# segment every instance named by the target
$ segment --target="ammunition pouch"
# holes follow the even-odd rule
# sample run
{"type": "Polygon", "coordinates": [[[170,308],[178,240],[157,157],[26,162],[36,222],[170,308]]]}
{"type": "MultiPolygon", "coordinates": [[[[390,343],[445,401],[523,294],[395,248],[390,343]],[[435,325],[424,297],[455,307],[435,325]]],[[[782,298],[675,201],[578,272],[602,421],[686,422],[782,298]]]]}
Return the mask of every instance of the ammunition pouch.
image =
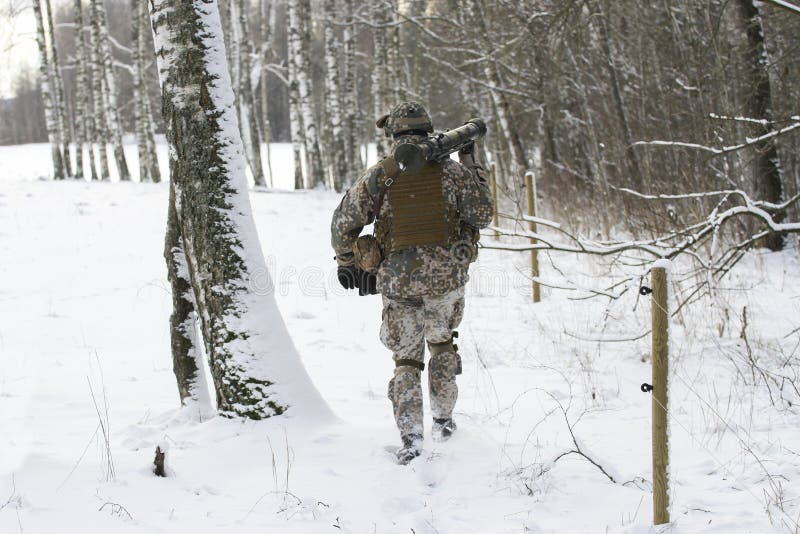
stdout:
{"type": "Polygon", "coordinates": [[[356,266],[366,272],[375,274],[383,260],[383,256],[380,245],[374,236],[370,235],[363,235],[358,238],[354,244],[353,249],[354,258],[356,266]]]}
{"type": "Polygon", "coordinates": [[[468,224],[460,222],[459,239],[455,242],[451,248],[451,255],[455,261],[464,264],[475,262],[478,257],[478,248],[477,244],[480,238],[480,234],[478,230],[468,224]]]}

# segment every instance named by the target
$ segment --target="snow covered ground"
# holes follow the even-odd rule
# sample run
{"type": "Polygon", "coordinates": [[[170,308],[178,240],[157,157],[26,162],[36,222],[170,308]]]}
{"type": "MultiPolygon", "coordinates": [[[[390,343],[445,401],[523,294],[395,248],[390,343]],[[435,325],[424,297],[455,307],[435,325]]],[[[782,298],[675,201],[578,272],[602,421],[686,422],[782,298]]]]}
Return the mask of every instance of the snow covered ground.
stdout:
{"type": "MultiPolygon", "coordinates": [[[[288,416],[260,422],[210,418],[180,410],[169,350],[170,297],[162,255],[167,185],[40,181],[49,171],[49,153],[45,144],[0,148],[0,533],[97,532],[466,533],[651,532],[650,397],[638,388],[650,380],[649,335],[635,341],[608,343],[597,339],[635,338],[648,331],[650,301],[632,290],[610,304],[607,299],[578,300],[585,292],[543,290],[543,302],[533,306],[526,278],[528,255],[485,251],[473,269],[459,344],[464,361],[457,412],[458,434],[447,444],[427,443],[424,456],[405,467],[394,464],[387,447],[399,444],[385,391],[393,363],[379,342],[380,298],[349,295],[337,285],[328,232],[331,211],[340,199],[332,192],[253,191],[251,195],[258,230],[285,320],[311,377],[337,417],[323,421],[288,416]],[[170,477],[157,479],[150,470],[156,445],[166,446],[170,477]],[[577,445],[609,475],[575,453],[556,459],[577,445]]],[[[800,267],[796,249],[780,254],[751,253],[722,284],[717,295],[683,310],[672,326],[671,524],[660,532],[795,532],[800,518],[800,397],[786,379],[768,390],[748,364],[741,310],[747,309],[746,339],[759,366],[797,377],[800,312],[800,267]]],[[[597,259],[556,256],[540,260],[544,279],[600,289],[622,274],[597,259]]],[[[293,178],[289,146],[279,144],[273,154],[277,185],[288,189],[293,178]]]]}

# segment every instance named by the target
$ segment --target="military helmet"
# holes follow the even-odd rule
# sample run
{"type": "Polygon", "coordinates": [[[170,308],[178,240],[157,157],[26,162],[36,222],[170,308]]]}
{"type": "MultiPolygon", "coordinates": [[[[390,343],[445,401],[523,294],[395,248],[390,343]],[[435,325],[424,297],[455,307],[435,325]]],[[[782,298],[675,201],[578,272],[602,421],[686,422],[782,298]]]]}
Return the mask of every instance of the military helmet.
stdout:
{"type": "Polygon", "coordinates": [[[432,133],[433,129],[432,123],[430,117],[424,107],[420,103],[413,101],[408,102],[403,102],[395,106],[390,113],[379,118],[376,123],[376,126],[383,129],[386,136],[389,137],[401,135],[404,133],[418,132],[423,134],[432,133]]]}

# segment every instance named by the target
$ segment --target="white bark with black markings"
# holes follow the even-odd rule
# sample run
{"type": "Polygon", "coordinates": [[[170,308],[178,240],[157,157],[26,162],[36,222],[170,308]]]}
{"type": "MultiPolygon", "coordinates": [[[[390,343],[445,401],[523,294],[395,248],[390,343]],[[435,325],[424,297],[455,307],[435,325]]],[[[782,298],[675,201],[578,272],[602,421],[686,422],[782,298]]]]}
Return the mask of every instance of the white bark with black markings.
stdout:
{"type": "Polygon", "coordinates": [[[108,30],[108,24],[105,6],[103,0],[91,0],[93,25],[96,33],[96,44],[98,48],[100,63],[100,74],[105,91],[104,103],[105,107],[104,113],[107,119],[109,136],[120,181],[130,181],[130,174],[123,148],[123,134],[117,102],[116,80],[108,30]]]}
{"type": "Polygon", "coordinates": [[[63,158],[60,132],[58,126],[58,112],[55,101],[49,58],[48,54],[41,0],[33,0],[33,8],[37,29],[36,33],[40,64],[40,85],[44,109],[48,139],[51,146],[51,152],[53,167],[54,179],[59,180],[64,179],[66,175],[63,158]]]}
{"type": "MultiPolygon", "coordinates": [[[[162,106],[170,152],[171,183],[174,188],[174,216],[185,258],[188,279],[216,392],[218,410],[224,415],[261,419],[284,413],[288,410],[309,415],[328,416],[329,412],[304,370],[275,302],[272,281],[260,247],[248,195],[242,142],[237,121],[218,8],[215,0],[153,0],[151,16],[162,91],[162,106]]],[[[173,255],[167,254],[168,265],[173,272],[181,271],[173,255]]]]}

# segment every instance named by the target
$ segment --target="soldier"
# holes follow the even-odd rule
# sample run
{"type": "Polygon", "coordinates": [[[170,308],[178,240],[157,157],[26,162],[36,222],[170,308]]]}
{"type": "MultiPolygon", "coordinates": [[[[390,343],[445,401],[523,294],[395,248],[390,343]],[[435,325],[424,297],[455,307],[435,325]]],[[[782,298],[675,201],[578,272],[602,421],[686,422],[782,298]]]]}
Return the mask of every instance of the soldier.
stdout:
{"type": "MultiPolygon", "coordinates": [[[[382,293],[383,303],[381,341],[392,352],[396,368],[388,386],[388,394],[403,444],[396,454],[399,463],[406,464],[420,454],[423,440],[423,412],[421,374],[425,367],[424,350],[426,340],[430,354],[428,365],[430,404],[433,417],[432,433],[435,440],[447,440],[457,428],[452,416],[457,396],[456,375],[461,374],[461,360],[453,341],[464,311],[464,286],[468,279],[469,264],[476,259],[479,230],[487,226],[492,218],[492,199],[486,184],[484,170],[474,158],[474,143],[458,152],[461,164],[449,158],[427,164],[419,170],[401,172],[391,155],[370,167],[348,191],[334,213],[331,226],[332,244],[336,254],[339,282],[347,289],[358,288],[361,295],[382,293]],[[363,227],[374,222],[374,236],[359,236],[363,227]]],[[[418,141],[434,131],[429,115],[418,102],[403,102],[375,123],[393,142],[393,146],[403,142],[418,141]]]]}

